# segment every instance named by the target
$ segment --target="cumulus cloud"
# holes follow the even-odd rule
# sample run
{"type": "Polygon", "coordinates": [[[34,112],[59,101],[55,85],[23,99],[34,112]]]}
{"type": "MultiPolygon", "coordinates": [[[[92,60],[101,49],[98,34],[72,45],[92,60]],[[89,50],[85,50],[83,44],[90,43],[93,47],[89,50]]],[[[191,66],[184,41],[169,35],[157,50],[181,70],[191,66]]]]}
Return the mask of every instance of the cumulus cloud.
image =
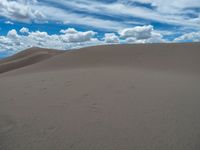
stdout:
{"type": "MultiPolygon", "coordinates": [[[[6,36],[0,36],[0,52],[5,51],[12,54],[24,49],[31,47],[40,47],[47,48],[62,49],[64,50],[84,47],[89,46],[105,44],[114,43],[151,43],[168,42],[163,36],[161,31],[157,31],[153,29],[153,26],[139,26],[131,28],[126,28],[121,30],[117,33],[106,33],[103,37],[97,33],[91,30],[89,31],[79,31],[73,28],[69,28],[64,30],[61,30],[60,33],[51,35],[46,32],[38,31],[29,31],[29,29],[24,27],[17,31],[15,29],[9,30],[6,36]]],[[[172,41],[178,42],[183,41],[200,41],[200,32],[192,32],[183,35],[172,41]]]]}
{"type": "Polygon", "coordinates": [[[192,33],[187,33],[179,37],[174,40],[176,42],[180,42],[188,41],[192,42],[190,41],[195,42],[200,42],[200,32],[190,32],[192,33]]]}
{"type": "Polygon", "coordinates": [[[63,33],[64,33],[64,34],[60,36],[61,40],[64,42],[73,43],[80,42],[84,42],[91,41],[92,39],[97,33],[93,31],[79,32],[76,30],[72,28],[70,28],[66,30],[62,30],[59,32],[63,33]]]}
{"type": "Polygon", "coordinates": [[[7,37],[13,39],[17,39],[19,37],[16,30],[14,29],[10,30],[7,34],[7,37]]]}
{"type": "Polygon", "coordinates": [[[167,40],[163,39],[163,36],[159,33],[153,32],[151,35],[151,37],[146,39],[138,39],[134,37],[130,37],[126,39],[125,38],[126,43],[158,43],[167,42],[167,40]]]}
{"type": "Polygon", "coordinates": [[[106,33],[104,39],[106,43],[119,43],[119,41],[120,41],[118,36],[114,33],[106,33]]]}
{"type": "Polygon", "coordinates": [[[101,43],[98,39],[92,37],[97,34],[96,32],[92,31],[88,31],[84,32],[75,30],[71,28],[69,31],[71,30],[76,31],[76,33],[72,32],[67,32],[64,34],[56,34],[50,35],[46,32],[36,31],[30,32],[28,28],[24,27],[20,29],[19,34],[15,29],[9,30],[6,36],[0,36],[0,51],[6,51],[10,53],[15,53],[21,50],[26,49],[30,47],[37,47],[50,48],[67,50],[68,49],[78,48],[93,45],[97,45],[101,43]]]}
{"type": "MultiPolygon", "coordinates": [[[[30,22],[36,20],[38,21],[43,19],[44,17],[43,13],[40,12],[40,11],[32,9],[27,3],[26,1],[22,1],[18,0],[17,1],[5,0],[1,0],[0,3],[0,16],[8,18],[12,20],[14,20],[24,22],[30,22]]],[[[34,3],[36,2],[35,0],[34,3]]]]}
{"type": "Polygon", "coordinates": [[[60,33],[69,34],[67,33],[72,34],[78,33],[76,32],[78,31],[73,28],[69,28],[65,30],[62,29],[60,32],[60,33]]]}
{"type": "Polygon", "coordinates": [[[153,30],[153,26],[149,25],[147,26],[139,26],[131,28],[127,28],[120,31],[119,32],[121,38],[135,38],[139,40],[142,39],[147,39],[151,37],[151,34],[153,30]]]}
{"type": "Polygon", "coordinates": [[[119,31],[119,34],[122,39],[125,39],[125,42],[130,43],[154,43],[165,42],[167,41],[163,39],[163,35],[161,33],[154,31],[153,26],[149,25],[147,26],[138,26],[131,28],[126,28],[122,30],[119,31]]]}
{"type": "Polygon", "coordinates": [[[29,29],[24,27],[20,29],[20,32],[23,33],[29,33],[29,29]]]}
{"type": "Polygon", "coordinates": [[[15,29],[9,30],[6,36],[0,36],[0,47],[1,51],[8,51],[11,53],[15,53],[21,50],[31,47],[41,47],[46,48],[63,49],[63,50],[83,47],[88,46],[104,44],[113,43],[120,43],[120,41],[127,43],[147,43],[164,42],[164,40],[162,34],[158,33],[159,32],[154,31],[152,26],[137,26],[139,27],[130,28],[118,31],[120,32],[118,33],[107,33],[102,37],[97,35],[99,34],[91,30],[89,31],[79,31],[73,28],[64,29],[59,32],[61,33],[50,35],[46,32],[38,31],[29,31],[29,29],[24,27],[19,30],[19,32],[18,33],[15,29]]]}

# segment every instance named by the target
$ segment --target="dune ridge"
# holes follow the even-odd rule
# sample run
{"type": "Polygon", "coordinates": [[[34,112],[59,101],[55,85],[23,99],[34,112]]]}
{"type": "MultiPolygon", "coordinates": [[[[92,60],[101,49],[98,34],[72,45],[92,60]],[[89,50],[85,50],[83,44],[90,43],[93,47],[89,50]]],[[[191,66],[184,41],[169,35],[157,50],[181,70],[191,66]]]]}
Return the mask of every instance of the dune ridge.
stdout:
{"type": "Polygon", "coordinates": [[[14,55],[4,59],[0,60],[0,73],[6,72],[12,70],[23,67],[39,62],[54,56],[60,54],[64,52],[60,50],[57,50],[47,49],[41,48],[33,47],[18,53],[14,55]]]}
{"type": "Polygon", "coordinates": [[[28,50],[23,51],[11,57],[4,60],[0,61],[0,72],[2,73],[10,70],[15,69],[42,61],[41,63],[33,65],[30,69],[26,68],[25,67],[24,71],[28,70],[31,71],[47,70],[71,68],[90,67],[107,66],[124,67],[128,67],[149,68],[161,70],[167,70],[189,72],[200,72],[198,63],[200,63],[199,57],[200,53],[199,49],[200,47],[200,43],[176,43],[166,44],[146,44],[124,45],[112,45],[98,46],[83,48],[79,50],[65,51],[60,51],[45,49],[39,49],[35,48],[28,50]],[[62,55],[55,56],[60,53],[62,55]]]}

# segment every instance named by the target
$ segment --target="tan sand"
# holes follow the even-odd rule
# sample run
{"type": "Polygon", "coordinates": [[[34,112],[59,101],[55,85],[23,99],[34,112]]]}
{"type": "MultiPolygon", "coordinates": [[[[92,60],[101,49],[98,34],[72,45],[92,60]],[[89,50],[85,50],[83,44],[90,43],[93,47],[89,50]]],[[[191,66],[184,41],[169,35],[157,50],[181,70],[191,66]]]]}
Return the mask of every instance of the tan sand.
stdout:
{"type": "Polygon", "coordinates": [[[200,150],[200,144],[200,43],[188,43],[186,44],[159,44],[137,45],[119,45],[101,46],[86,48],[70,52],[60,53],[33,63],[29,63],[30,54],[24,55],[19,59],[26,59],[26,62],[16,61],[15,56],[6,60],[0,64],[12,61],[12,67],[16,69],[0,74],[0,150],[200,150]]]}

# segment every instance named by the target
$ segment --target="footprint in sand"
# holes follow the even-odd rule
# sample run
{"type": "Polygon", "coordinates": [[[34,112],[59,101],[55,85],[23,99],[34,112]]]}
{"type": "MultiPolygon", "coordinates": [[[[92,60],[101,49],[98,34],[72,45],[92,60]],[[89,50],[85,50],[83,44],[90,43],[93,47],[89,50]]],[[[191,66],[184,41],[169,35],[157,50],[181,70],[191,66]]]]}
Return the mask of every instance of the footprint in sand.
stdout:
{"type": "Polygon", "coordinates": [[[101,112],[98,104],[94,102],[95,103],[90,104],[89,109],[90,107],[90,111],[98,113],[99,112],[101,112]]]}
{"type": "Polygon", "coordinates": [[[88,98],[90,95],[88,93],[84,93],[86,94],[83,94],[83,98],[88,98]]]}
{"type": "Polygon", "coordinates": [[[48,127],[40,131],[42,135],[43,138],[47,138],[52,136],[57,130],[57,128],[55,127],[48,127]]]}
{"type": "Polygon", "coordinates": [[[65,86],[68,87],[72,86],[72,81],[68,80],[70,81],[66,81],[65,84],[65,86]]]}
{"type": "Polygon", "coordinates": [[[0,115],[0,134],[5,133],[9,131],[13,128],[15,124],[13,120],[11,120],[8,116],[4,116],[0,115]]]}
{"type": "Polygon", "coordinates": [[[44,91],[48,89],[45,87],[44,88],[40,89],[44,91]]]}

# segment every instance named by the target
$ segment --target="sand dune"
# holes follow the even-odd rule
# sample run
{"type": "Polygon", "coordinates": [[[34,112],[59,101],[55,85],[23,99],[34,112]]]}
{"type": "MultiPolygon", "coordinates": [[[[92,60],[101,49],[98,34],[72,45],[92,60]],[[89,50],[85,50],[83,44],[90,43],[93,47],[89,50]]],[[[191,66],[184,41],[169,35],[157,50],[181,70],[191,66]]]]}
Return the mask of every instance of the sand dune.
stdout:
{"type": "Polygon", "coordinates": [[[34,50],[38,54],[34,56],[34,62],[30,57],[30,53],[26,51],[11,57],[0,62],[0,69],[2,73],[0,75],[0,150],[98,150],[200,150],[200,100],[200,43],[185,43],[183,44],[158,44],[136,45],[120,45],[98,46],[72,51],[51,53],[50,56],[40,59],[40,53],[43,49],[34,50]],[[22,61],[26,58],[26,62],[22,61]]]}
{"type": "MultiPolygon", "coordinates": [[[[126,67],[142,68],[167,71],[177,71],[193,73],[199,73],[200,69],[199,65],[200,61],[199,57],[200,53],[199,49],[200,43],[191,43],[177,44],[149,44],[127,45],[116,45],[98,46],[86,48],[79,50],[69,51],[65,52],[45,49],[38,49],[34,53],[35,49],[31,49],[31,52],[26,50],[3,61],[9,64],[12,62],[17,60],[17,63],[10,65],[14,68],[20,68],[17,66],[24,66],[38,62],[42,60],[43,62],[27,67],[16,72],[14,74],[18,72],[24,73],[27,71],[33,72],[31,71],[52,70],[58,69],[77,68],[100,67],[126,67]],[[18,58],[27,60],[24,62],[18,61],[18,58]],[[32,54],[35,57],[32,61],[32,54]],[[63,55],[54,56],[61,53],[63,55]]],[[[6,63],[5,68],[9,68],[6,63]]],[[[0,66],[2,64],[0,60],[0,66]]],[[[2,71],[2,65],[0,68],[2,71]]]]}
{"type": "Polygon", "coordinates": [[[48,49],[36,48],[31,48],[29,49],[28,49],[10,57],[0,60],[0,73],[6,72],[12,70],[26,66],[37,63],[38,62],[42,61],[58,54],[60,54],[64,52],[62,51],[48,49]]]}

